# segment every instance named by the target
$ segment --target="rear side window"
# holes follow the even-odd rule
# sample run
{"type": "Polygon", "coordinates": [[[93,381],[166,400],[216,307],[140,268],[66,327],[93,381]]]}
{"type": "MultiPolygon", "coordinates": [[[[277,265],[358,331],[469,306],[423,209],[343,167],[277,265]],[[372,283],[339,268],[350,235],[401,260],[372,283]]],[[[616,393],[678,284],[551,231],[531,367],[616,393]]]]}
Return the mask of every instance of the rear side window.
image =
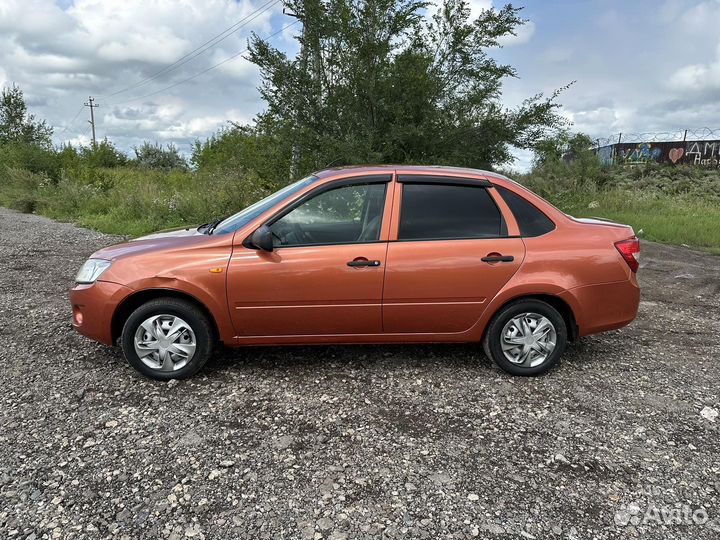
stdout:
{"type": "Polygon", "coordinates": [[[499,210],[485,188],[472,186],[404,183],[398,236],[398,240],[420,240],[497,237],[501,235],[501,215],[499,210]]]}
{"type": "Polygon", "coordinates": [[[528,237],[533,237],[545,234],[555,229],[555,224],[542,212],[531,203],[516,193],[502,186],[494,186],[508,205],[515,217],[519,227],[521,236],[528,237]]]}

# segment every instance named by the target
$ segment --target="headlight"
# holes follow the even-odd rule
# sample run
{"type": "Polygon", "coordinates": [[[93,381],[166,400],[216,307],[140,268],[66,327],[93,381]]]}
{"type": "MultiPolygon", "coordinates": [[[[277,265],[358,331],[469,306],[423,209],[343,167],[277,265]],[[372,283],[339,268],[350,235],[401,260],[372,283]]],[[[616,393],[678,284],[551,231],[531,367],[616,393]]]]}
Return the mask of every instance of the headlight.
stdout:
{"type": "Polygon", "coordinates": [[[94,283],[105,270],[111,266],[111,261],[99,259],[88,259],[81,267],[75,279],[76,283],[85,284],[94,283]]]}

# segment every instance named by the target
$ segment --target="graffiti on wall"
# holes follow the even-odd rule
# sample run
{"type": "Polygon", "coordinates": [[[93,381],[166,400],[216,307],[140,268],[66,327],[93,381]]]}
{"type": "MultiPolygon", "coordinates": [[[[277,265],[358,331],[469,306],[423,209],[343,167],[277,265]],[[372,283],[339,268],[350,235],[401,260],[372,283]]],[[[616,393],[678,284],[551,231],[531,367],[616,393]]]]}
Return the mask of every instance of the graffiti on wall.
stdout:
{"type": "Polygon", "coordinates": [[[705,141],[667,142],[617,143],[599,148],[595,151],[603,164],[618,164],[628,166],[636,166],[651,162],[664,163],[673,165],[688,164],[706,167],[720,168],[720,140],[709,140],[705,141]]]}
{"type": "Polygon", "coordinates": [[[694,141],[686,143],[684,163],[716,168],[720,167],[720,141],[694,141]]]}
{"type": "Polygon", "coordinates": [[[616,145],[616,152],[615,156],[616,162],[626,165],[635,165],[644,164],[650,162],[657,162],[661,161],[662,154],[662,150],[657,143],[642,143],[638,144],[622,145],[620,144],[616,145]]]}

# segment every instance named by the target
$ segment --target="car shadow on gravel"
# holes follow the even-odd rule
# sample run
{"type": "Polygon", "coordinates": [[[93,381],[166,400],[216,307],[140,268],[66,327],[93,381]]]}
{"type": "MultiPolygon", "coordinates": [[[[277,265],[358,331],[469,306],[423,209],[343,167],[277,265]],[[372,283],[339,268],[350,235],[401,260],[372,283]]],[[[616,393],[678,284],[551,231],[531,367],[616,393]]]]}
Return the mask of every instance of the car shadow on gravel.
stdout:
{"type": "Polygon", "coordinates": [[[208,375],[226,370],[243,370],[266,369],[290,371],[314,368],[325,370],[329,367],[338,368],[366,368],[381,367],[385,370],[423,369],[436,364],[443,364],[456,369],[465,369],[472,368],[489,370],[493,366],[478,344],[438,345],[341,345],[249,347],[243,348],[221,348],[209,361],[204,371],[208,375]]]}
{"type": "MultiPolygon", "coordinates": [[[[342,372],[347,369],[380,369],[384,371],[412,371],[434,369],[475,370],[498,376],[513,378],[500,370],[487,358],[479,344],[468,343],[464,344],[332,345],[302,346],[266,346],[238,348],[220,348],[208,362],[203,372],[209,377],[221,376],[222,372],[234,372],[260,370],[296,371],[305,373],[307,369],[322,370],[327,375],[328,369],[342,372]]],[[[608,346],[597,339],[586,338],[568,343],[565,354],[558,366],[548,372],[548,376],[569,366],[574,370],[583,369],[594,361],[590,358],[602,353],[603,347],[608,346]]]]}
{"type": "MultiPolygon", "coordinates": [[[[282,346],[218,347],[200,374],[192,378],[197,382],[212,383],[241,374],[275,371],[286,376],[292,374],[302,377],[307,377],[314,372],[321,373],[324,377],[343,376],[350,370],[365,370],[370,375],[381,373],[418,373],[440,370],[449,370],[512,379],[516,377],[505,374],[487,358],[479,344],[465,343],[459,344],[338,345],[282,346]]],[[[591,337],[569,343],[560,364],[548,372],[547,377],[569,368],[573,371],[582,370],[593,363],[608,345],[599,339],[591,337]]],[[[133,371],[126,361],[120,348],[96,344],[97,349],[84,356],[99,369],[126,370],[128,376],[146,380],[143,376],[133,371]],[[104,358],[105,365],[97,364],[97,358],[104,358]]]]}
{"type": "MultiPolygon", "coordinates": [[[[465,344],[331,345],[299,346],[257,346],[234,348],[219,346],[196,380],[203,378],[211,382],[221,379],[226,375],[268,370],[306,375],[309,370],[322,371],[325,376],[332,375],[333,370],[340,376],[348,370],[379,370],[385,372],[425,371],[430,369],[475,370],[489,375],[513,378],[500,370],[486,357],[480,345],[469,343],[465,344]]],[[[549,376],[568,367],[580,371],[593,362],[590,357],[600,354],[607,345],[592,337],[569,343],[560,364],[549,372],[549,376]]],[[[98,353],[116,368],[128,369],[128,374],[134,374],[119,347],[98,346],[98,353]]]]}

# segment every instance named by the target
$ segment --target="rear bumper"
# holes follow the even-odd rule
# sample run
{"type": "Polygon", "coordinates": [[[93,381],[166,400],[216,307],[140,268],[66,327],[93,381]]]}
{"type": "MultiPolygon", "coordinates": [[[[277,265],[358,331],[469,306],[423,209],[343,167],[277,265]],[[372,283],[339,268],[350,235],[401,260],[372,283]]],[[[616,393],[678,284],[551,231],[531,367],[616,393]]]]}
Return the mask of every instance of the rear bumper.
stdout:
{"type": "Polygon", "coordinates": [[[75,330],[88,337],[108,345],[115,345],[112,341],[112,317],[118,304],[126,297],[133,292],[130,288],[119,284],[101,281],[97,281],[92,284],[79,284],[70,290],[69,296],[72,309],[72,325],[75,330]]]}
{"type": "Polygon", "coordinates": [[[570,289],[558,295],[573,308],[580,337],[595,333],[616,329],[627,325],[636,318],[640,299],[640,290],[634,273],[628,280],[616,282],[585,286],[570,289]]]}

